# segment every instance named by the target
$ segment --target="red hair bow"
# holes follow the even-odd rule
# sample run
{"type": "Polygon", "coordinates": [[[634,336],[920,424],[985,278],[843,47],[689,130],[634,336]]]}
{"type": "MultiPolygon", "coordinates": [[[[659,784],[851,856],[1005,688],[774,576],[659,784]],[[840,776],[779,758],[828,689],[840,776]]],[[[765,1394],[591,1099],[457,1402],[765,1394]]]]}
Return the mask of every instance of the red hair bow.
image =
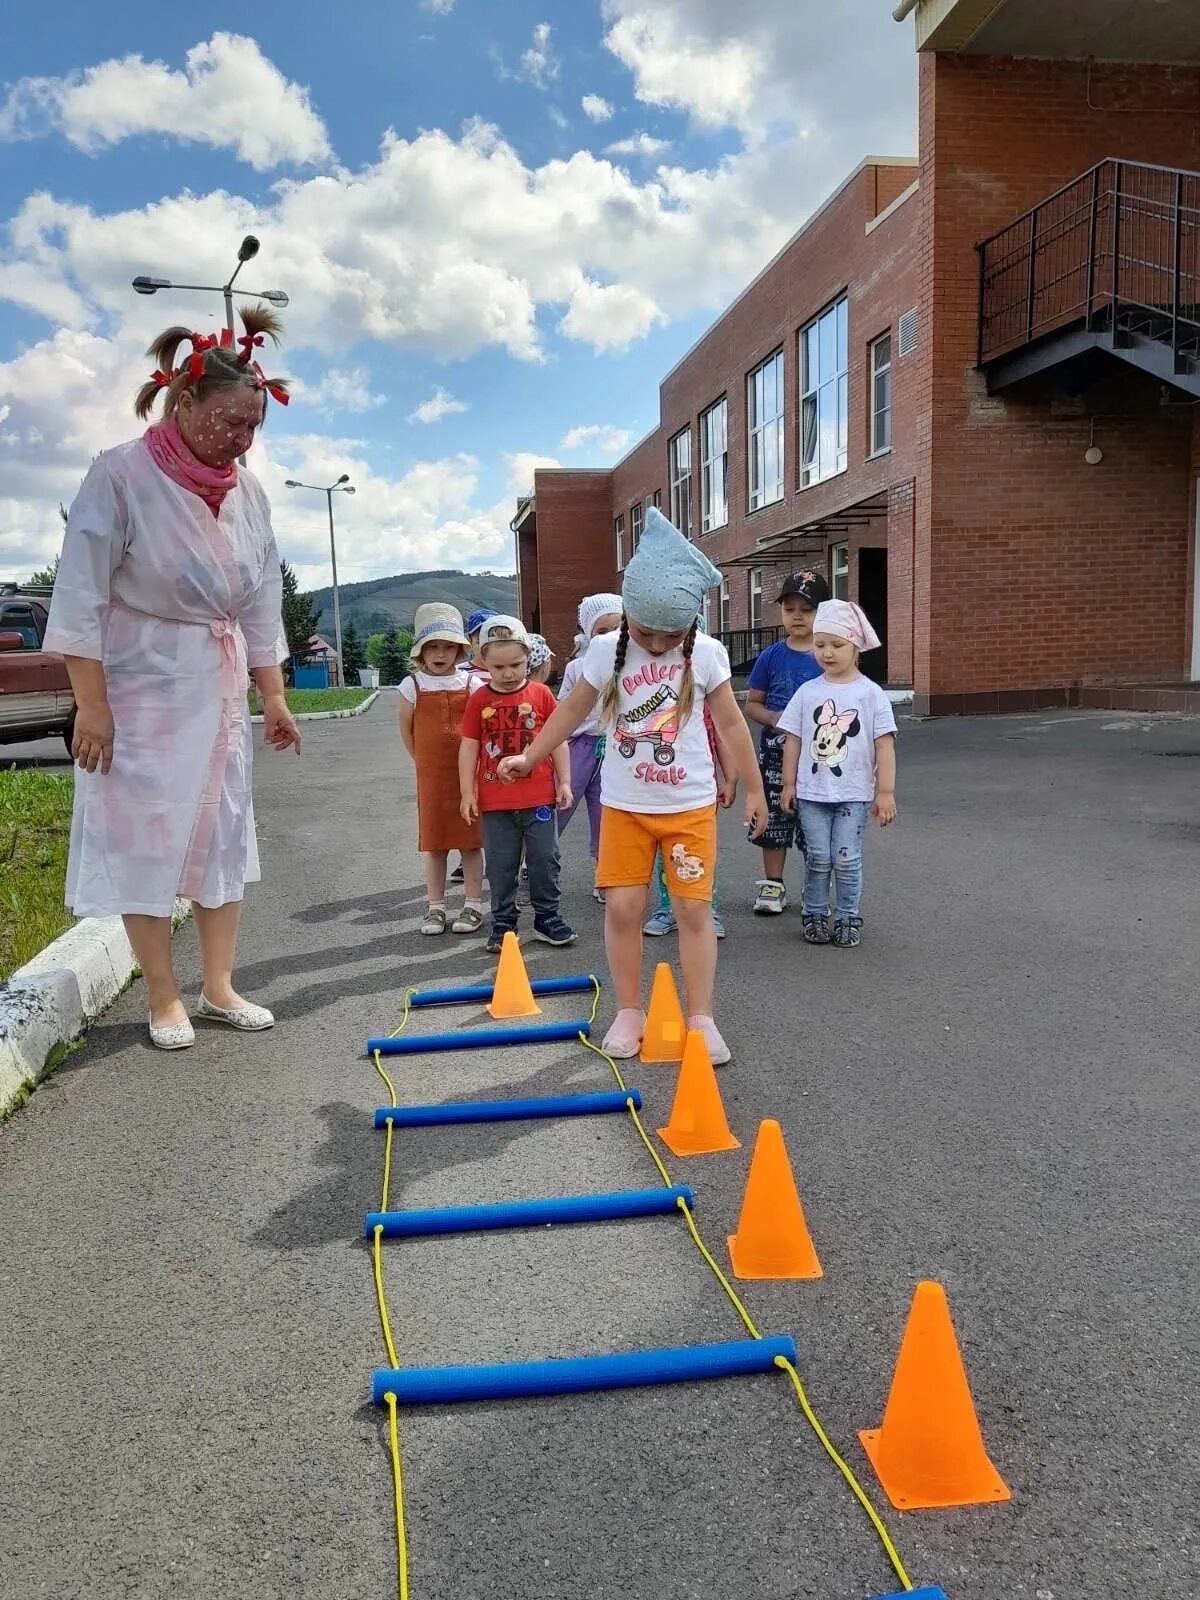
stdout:
{"type": "Polygon", "coordinates": [[[168,387],[178,376],[178,369],[167,372],[157,368],[151,375],[150,380],[159,388],[168,387]]]}
{"type": "Polygon", "coordinates": [[[260,390],[264,390],[280,404],[286,407],[289,403],[291,397],[285,387],[276,382],[267,379],[258,363],[254,362],[251,367],[255,375],[255,387],[260,390]]]}
{"type": "Polygon", "coordinates": [[[242,347],[239,359],[244,365],[251,362],[254,348],[264,346],[264,335],[253,335],[248,333],[239,337],[237,341],[242,347]]]}

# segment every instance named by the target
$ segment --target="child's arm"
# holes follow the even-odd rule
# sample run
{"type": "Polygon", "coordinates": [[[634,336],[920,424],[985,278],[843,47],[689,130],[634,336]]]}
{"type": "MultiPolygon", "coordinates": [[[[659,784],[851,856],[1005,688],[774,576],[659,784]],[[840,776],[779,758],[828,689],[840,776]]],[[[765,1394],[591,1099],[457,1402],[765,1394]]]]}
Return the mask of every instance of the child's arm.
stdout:
{"type": "Polygon", "coordinates": [[[723,808],[731,807],[736,797],[737,779],[731,755],[714,722],[712,726],[714,748],[714,762],[719,802],[723,808]]]}
{"type": "Polygon", "coordinates": [[[731,685],[728,679],[707,696],[707,704],[711,712],[715,730],[727,753],[734,776],[745,784],[746,791],[744,821],[754,835],[763,832],[769,822],[769,810],[750,732],[738,706],[731,685]]]}
{"type": "Polygon", "coordinates": [[[747,694],[746,715],[749,720],[772,730],[777,726],[780,712],[768,710],[765,703],[765,691],[750,689],[747,694]]]}
{"type": "Polygon", "coordinates": [[[415,762],[416,758],[414,734],[415,706],[401,694],[399,710],[399,730],[401,739],[409,755],[415,762]]]}
{"type": "Polygon", "coordinates": [[[782,786],[780,804],[782,810],[789,813],[795,809],[799,762],[802,750],[802,740],[796,735],[788,732],[785,736],[782,769],[782,786]]]}
{"type": "Polygon", "coordinates": [[[881,826],[885,827],[895,820],[897,813],[895,794],[896,772],[896,759],[895,736],[889,733],[876,738],[875,747],[877,772],[875,801],[873,807],[873,814],[881,826]]]}
{"type": "Polygon", "coordinates": [[[498,774],[501,779],[528,777],[541,761],[551,756],[578,728],[594,708],[599,697],[599,691],[582,678],[566,697],[558,705],[536,737],[521,755],[504,757],[499,763],[498,774]]]}
{"type": "Polygon", "coordinates": [[[458,763],[460,790],[460,814],[467,823],[474,822],[479,814],[476,778],[481,741],[463,736],[460,745],[458,763]]]}
{"type": "Polygon", "coordinates": [[[573,799],[571,783],[569,750],[564,742],[556,748],[551,757],[556,776],[556,804],[560,810],[570,809],[573,799]]]}

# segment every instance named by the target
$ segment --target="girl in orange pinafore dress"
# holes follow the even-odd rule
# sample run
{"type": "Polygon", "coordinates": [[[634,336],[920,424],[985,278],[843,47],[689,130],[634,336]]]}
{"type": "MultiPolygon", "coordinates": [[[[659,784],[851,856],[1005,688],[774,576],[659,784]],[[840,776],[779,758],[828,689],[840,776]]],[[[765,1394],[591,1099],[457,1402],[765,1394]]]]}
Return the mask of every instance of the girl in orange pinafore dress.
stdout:
{"type": "Polygon", "coordinates": [[[461,818],[458,769],[461,720],[470,694],[480,682],[467,670],[469,647],[461,615],[453,606],[428,603],[417,608],[414,621],[414,640],[410,659],[411,675],[401,684],[399,720],[401,737],[417,769],[418,846],[424,858],[428,905],[420,933],[432,936],[443,934],[449,924],[445,901],[449,852],[461,851],[465,881],[465,904],[451,926],[454,934],[478,934],[484,917],[482,836],[478,821],[470,825],[461,818]]]}

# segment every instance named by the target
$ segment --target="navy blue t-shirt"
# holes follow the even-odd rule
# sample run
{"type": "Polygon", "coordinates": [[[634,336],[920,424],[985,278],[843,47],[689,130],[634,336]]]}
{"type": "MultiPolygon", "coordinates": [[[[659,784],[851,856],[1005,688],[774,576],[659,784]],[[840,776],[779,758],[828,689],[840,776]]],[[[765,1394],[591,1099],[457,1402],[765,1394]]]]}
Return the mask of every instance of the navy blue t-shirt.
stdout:
{"type": "MultiPolygon", "coordinates": [[[[766,710],[782,712],[800,687],[805,683],[821,676],[823,671],[812,652],[793,650],[785,640],[781,640],[763,650],[758,658],[748,679],[748,688],[763,694],[766,710]]],[[[761,730],[763,739],[772,736],[772,730],[765,727],[761,730]]]]}

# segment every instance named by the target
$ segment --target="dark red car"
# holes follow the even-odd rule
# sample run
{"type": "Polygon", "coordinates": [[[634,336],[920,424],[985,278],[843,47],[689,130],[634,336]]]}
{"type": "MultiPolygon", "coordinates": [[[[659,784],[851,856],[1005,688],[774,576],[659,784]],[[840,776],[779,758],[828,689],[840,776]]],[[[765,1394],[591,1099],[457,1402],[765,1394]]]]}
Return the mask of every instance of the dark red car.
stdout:
{"type": "Polygon", "coordinates": [[[0,745],[61,734],[70,749],[75,713],[75,704],[63,657],[43,650],[42,644],[48,620],[48,600],[45,595],[25,592],[12,584],[0,584],[0,745]]]}

